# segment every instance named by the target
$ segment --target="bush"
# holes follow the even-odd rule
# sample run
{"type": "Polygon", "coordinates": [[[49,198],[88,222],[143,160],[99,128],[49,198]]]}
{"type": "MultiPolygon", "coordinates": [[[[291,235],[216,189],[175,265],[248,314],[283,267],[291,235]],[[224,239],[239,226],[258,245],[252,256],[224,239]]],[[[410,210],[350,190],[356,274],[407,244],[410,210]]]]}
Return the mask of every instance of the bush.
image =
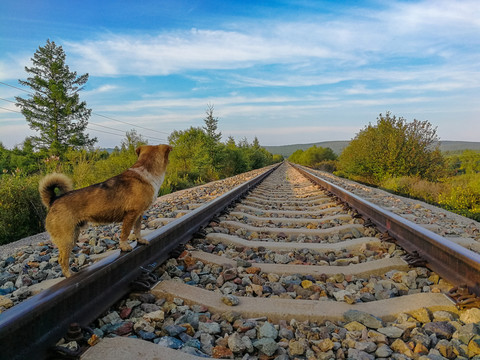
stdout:
{"type": "Polygon", "coordinates": [[[123,172],[134,164],[138,160],[135,151],[122,151],[120,152],[111,154],[107,159],[100,159],[96,156],[90,159],[83,157],[77,160],[76,164],[73,166],[72,175],[73,181],[74,179],[75,188],[81,188],[104,181],[123,172]]]}
{"type": "Polygon", "coordinates": [[[318,147],[314,144],[313,146],[304,151],[300,149],[296,150],[288,159],[290,161],[297,164],[315,168],[318,169],[320,168],[321,164],[325,164],[327,162],[336,160],[337,157],[331,148],[318,147]]]}
{"type": "Polygon", "coordinates": [[[473,175],[465,175],[454,177],[448,185],[444,192],[439,197],[439,204],[450,210],[470,211],[471,212],[480,214],[480,174],[473,175]]]}
{"type": "Polygon", "coordinates": [[[434,204],[438,204],[440,195],[445,188],[444,183],[432,182],[416,177],[399,177],[397,178],[390,178],[383,181],[381,187],[397,194],[421,200],[434,204]]]}
{"type": "Polygon", "coordinates": [[[0,177],[0,244],[5,244],[20,239],[24,237],[44,231],[44,221],[46,214],[46,210],[41,202],[38,190],[38,183],[41,176],[35,176],[25,177],[18,174],[5,174],[0,177]]]}
{"type": "Polygon", "coordinates": [[[389,178],[407,176],[419,177],[430,180],[436,180],[441,176],[444,165],[443,157],[435,145],[437,139],[435,130],[428,121],[422,121],[414,120],[409,123],[402,117],[396,117],[387,112],[385,116],[380,114],[375,125],[370,124],[360,131],[343,151],[339,158],[339,173],[350,178],[359,178],[369,183],[378,185],[389,178]]]}
{"type": "Polygon", "coordinates": [[[465,175],[452,177],[448,178],[441,182],[432,182],[416,177],[406,177],[390,178],[383,181],[380,187],[397,194],[418,199],[440,206],[448,210],[475,220],[480,222],[480,173],[473,175],[465,175]]]}
{"type": "Polygon", "coordinates": [[[331,173],[335,172],[337,169],[337,163],[339,163],[335,160],[326,160],[319,163],[315,166],[315,169],[331,173]]]}

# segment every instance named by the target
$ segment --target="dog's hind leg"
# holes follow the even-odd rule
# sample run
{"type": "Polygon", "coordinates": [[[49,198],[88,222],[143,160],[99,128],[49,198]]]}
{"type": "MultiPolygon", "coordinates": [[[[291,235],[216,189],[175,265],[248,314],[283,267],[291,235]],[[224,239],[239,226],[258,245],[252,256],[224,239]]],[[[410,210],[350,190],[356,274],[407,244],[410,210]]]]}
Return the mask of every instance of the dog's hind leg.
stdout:
{"type": "Polygon", "coordinates": [[[78,238],[80,231],[79,227],[75,227],[71,236],[67,235],[64,239],[55,242],[59,250],[59,263],[61,267],[63,274],[67,278],[71,276],[71,273],[69,263],[70,255],[73,248],[78,238]]]}

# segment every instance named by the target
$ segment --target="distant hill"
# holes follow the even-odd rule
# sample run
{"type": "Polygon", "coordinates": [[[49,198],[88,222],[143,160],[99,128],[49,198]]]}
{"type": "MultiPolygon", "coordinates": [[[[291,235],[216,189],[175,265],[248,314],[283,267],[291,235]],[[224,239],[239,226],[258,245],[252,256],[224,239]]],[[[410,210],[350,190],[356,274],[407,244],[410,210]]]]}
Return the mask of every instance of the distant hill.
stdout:
{"type": "Polygon", "coordinates": [[[460,152],[466,150],[473,150],[480,151],[480,142],[455,141],[440,141],[440,150],[443,152],[460,152]]]}
{"type": "MultiPolygon", "coordinates": [[[[305,150],[315,145],[318,147],[328,147],[332,149],[336,155],[340,155],[344,148],[348,145],[350,141],[327,141],[323,142],[304,144],[298,144],[275,146],[263,146],[266,150],[273,154],[279,154],[287,158],[294,152],[299,149],[305,150]]],[[[460,152],[467,149],[480,151],[480,142],[454,141],[439,141],[441,152],[460,152]]]]}
{"type": "Polygon", "coordinates": [[[327,141],[323,142],[304,144],[298,144],[275,146],[263,146],[266,150],[273,154],[279,154],[286,158],[287,158],[294,152],[299,149],[305,150],[315,145],[318,147],[324,147],[324,148],[328,147],[332,149],[338,156],[349,143],[349,141],[327,141]]]}

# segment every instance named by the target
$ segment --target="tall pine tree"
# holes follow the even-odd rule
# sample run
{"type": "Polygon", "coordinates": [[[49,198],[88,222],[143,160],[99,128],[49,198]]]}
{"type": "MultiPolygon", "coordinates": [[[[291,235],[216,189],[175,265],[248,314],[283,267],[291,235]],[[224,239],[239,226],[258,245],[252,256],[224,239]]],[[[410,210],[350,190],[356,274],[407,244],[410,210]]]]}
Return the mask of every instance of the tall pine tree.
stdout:
{"type": "Polygon", "coordinates": [[[31,88],[35,92],[27,98],[16,97],[17,103],[31,128],[40,134],[30,138],[35,148],[48,150],[49,154],[62,156],[70,148],[81,148],[91,146],[96,142],[96,138],[89,139],[89,135],[85,133],[92,110],[87,108],[85,101],[80,102],[79,94],[89,77],[88,73],[77,77],[77,72],[71,72],[65,62],[65,54],[62,47],[56,45],[54,41],[47,40],[46,46],[38,48],[32,59],[33,67],[25,67],[25,71],[30,75],[26,81],[19,80],[20,84],[31,88]]]}
{"type": "Polygon", "coordinates": [[[222,136],[221,131],[217,133],[218,123],[218,118],[213,115],[214,108],[214,104],[209,104],[207,105],[206,114],[207,115],[204,119],[205,126],[203,128],[208,136],[212,139],[214,143],[218,143],[221,139],[222,136]]]}

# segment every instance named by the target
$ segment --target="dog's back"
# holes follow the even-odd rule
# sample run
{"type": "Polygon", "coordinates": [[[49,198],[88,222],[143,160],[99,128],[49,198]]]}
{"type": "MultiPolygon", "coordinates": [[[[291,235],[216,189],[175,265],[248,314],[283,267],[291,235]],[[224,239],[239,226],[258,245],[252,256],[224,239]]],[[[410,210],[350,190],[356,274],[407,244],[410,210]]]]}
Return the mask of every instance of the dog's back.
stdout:
{"type": "Polygon", "coordinates": [[[99,224],[114,222],[121,222],[128,213],[140,214],[150,206],[154,197],[156,197],[153,186],[136,173],[128,170],[123,173],[100,183],[66,193],[59,197],[55,198],[49,212],[47,226],[52,222],[65,222],[65,216],[67,215],[78,223],[89,222],[99,224]]]}

